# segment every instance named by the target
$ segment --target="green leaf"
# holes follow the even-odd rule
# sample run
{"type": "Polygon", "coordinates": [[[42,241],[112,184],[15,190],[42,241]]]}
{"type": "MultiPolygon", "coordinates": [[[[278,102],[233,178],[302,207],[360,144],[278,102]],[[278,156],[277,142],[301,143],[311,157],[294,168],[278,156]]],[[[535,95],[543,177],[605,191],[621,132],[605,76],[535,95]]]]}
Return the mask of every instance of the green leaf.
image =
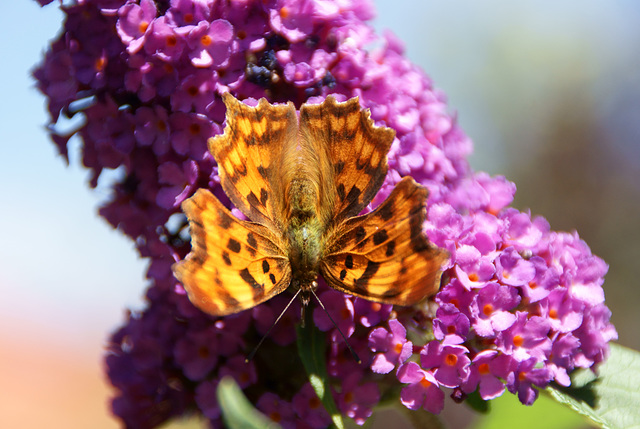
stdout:
{"type": "Polygon", "coordinates": [[[465,401],[466,404],[475,411],[479,413],[484,414],[488,413],[490,408],[490,403],[482,399],[478,391],[477,390],[468,395],[465,401]]]}
{"type": "Polygon", "coordinates": [[[548,388],[547,392],[556,400],[570,407],[579,413],[587,417],[602,428],[619,429],[640,428],[640,353],[616,344],[610,344],[611,353],[606,362],[599,367],[599,373],[597,377],[589,370],[583,370],[575,371],[572,375],[572,386],[568,388],[556,386],[548,388]]]}
{"type": "Polygon", "coordinates": [[[217,397],[226,426],[231,429],[260,429],[264,428],[275,429],[281,429],[281,426],[269,419],[254,408],[244,395],[242,391],[233,378],[227,376],[222,378],[217,388],[217,397]]]}
{"type": "Polygon", "coordinates": [[[328,381],[328,375],[326,367],[326,344],[324,332],[319,331],[311,321],[307,321],[304,327],[300,325],[296,326],[298,352],[309,378],[309,380],[314,390],[332,419],[334,426],[339,429],[344,429],[344,423],[333,398],[328,381]]]}
{"type": "Polygon", "coordinates": [[[584,418],[565,406],[553,400],[547,395],[540,395],[532,406],[525,406],[518,400],[517,396],[506,391],[499,397],[489,401],[491,410],[487,413],[479,416],[472,428],[479,429],[511,428],[524,429],[585,429],[585,423],[584,418]]]}

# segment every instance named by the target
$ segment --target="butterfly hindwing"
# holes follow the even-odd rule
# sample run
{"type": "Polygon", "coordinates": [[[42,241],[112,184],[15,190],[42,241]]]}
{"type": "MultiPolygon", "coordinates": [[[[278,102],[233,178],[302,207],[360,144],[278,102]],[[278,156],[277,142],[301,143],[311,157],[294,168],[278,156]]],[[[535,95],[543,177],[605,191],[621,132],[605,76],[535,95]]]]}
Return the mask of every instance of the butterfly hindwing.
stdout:
{"type": "Polygon", "coordinates": [[[326,254],[321,262],[321,273],[329,285],[337,290],[370,300],[391,304],[412,305],[435,293],[439,287],[442,266],[448,257],[446,253],[430,244],[422,231],[422,225],[425,219],[425,206],[427,190],[409,177],[405,177],[397,185],[386,200],[374,211],[365,215],[349,219],[330,233],[327,244],[326,254]]]}
{"type": "Polygon", "coordinates": [[[311,146],[310,152],[318,154],[320,168],[328,170],[321,180],[333,195],[325,200],[330,202],[328,217],[333,224],[337,224],[343,220],[359,214],[371,201],[378,191],[385,179],[387,171],[387,153],[396,133],[390,128],[378,127],[373,124],[368,110],[361,110],[357,97],[339,104],[333,97],[329,96],[322,104],[304,104],[300,110],[300,126],[301,145],[311,146]]]}
{"type": "Polygon", "coordinates": [[[265,226],[236,219],[225,206],[208,190],[200,189],[190,198],[184,201],[182,207],[189,220],[192,242],[192,252],[182,261],[174,265],[174,272],[179,281],[183,284],[192,302],[202,310],[210,314],[219,316],[235,313],[254,306],[269,299],[286,289],[289,285],[291,277],[291,269],[288,260],[285,256],[280,239],[265,226]]]}
{"type": "Polygon", "coordinates": [[[285,105],[272,105],[262,98],[256,107],[251,107],[237,100],[230,93],[224,93],[223,98],[227,108],[225,133],[209,139],[209,148],[218,165],[220,178],[223,189],[234,205],[252,221],[271,226],[276,229],[281,228],[278,223],[282,210],[283,199],[280,172],[285,147],[290,146],[296,138],[298,129],[296,111],[292,103],[285,105]]]}

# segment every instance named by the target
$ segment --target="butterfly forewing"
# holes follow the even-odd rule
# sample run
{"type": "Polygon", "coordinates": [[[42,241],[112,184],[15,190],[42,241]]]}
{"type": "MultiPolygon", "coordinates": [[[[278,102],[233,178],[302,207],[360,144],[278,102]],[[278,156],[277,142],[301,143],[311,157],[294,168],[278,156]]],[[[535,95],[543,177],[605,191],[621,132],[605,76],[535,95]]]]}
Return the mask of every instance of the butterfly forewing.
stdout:
{"type": "Polygon", "coordinates": [[[425,203],[428,191],[409,177],[405,177],[395,188],[387,199],[373,212],[348,220],[330,232],[327,239],[326,254],[321,263],[321,273],[331,287],[370,300],[399,305],[412,305],[435,293],[439,288],[441,268],[448,255],[430,244],[421,229],[425,218],[425,203]]]}
{"type": "Polygon", "coordinates": [[[269,299],[286,289],[289,285],[291,277],[291,269],[279,237],[262,225],[236,219],[220,201],[207,190],[199,189],[194,196],[184,202],[182,207],[189,220],[192,242],[192,250],[188,257],[174,266],[174,272],[185,288],[191,301],[200,309],[212,315],[223,315],[235,313],[254,306],[269,299]]]}
{"type": "Polygon", "coordinates": [[[235,206],[250,219],[277,229],[281,229],[280,220],[284,202],[283,189],[280,176],[285,148],[290,147],[296,138],[298,130],[296,112],[292,103],[285,105],[272,105],[262,98],[257,107],[249,107],[226,92],[223,97],[227,110],[226,116],[227,124],[224,133],[209,140],[209,148],[218,164],[220,180],[225,192],[235,206]]]}
{"type": "Polygon", "coordinates": [[[301,144],[313,148],[309,151],[319,156],[319,168],[325,169],[322,180],[333,195],[325,200],[332,202],[330,207],[322,207],[330,213],[326,222],[336,224],[345,219],[359,214],[371,201],[384,181],[387,171],[387,153],[396,133],[392,129],[374,126],[368,110],[361,110],[357,97],[339,104],[333,97],[328,97],[323,103],[315,105],[305,104],[300,109],[300,128],[301,144]]]}

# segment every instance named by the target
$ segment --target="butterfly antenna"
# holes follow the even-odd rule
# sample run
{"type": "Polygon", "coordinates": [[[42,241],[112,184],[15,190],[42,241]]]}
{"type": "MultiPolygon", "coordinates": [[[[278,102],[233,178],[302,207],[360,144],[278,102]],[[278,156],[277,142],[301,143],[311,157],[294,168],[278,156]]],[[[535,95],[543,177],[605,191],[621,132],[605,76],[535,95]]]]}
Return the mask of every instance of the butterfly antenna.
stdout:
{"type": "Polygon", "coordinates": [[[273,323],[268,330],[263,336],[259,342],[251,352],[245,359],[246,364],[247,363],[252,360],[256,353],[258,349],[264,341],[269,335],[275,326],[280,320],[286,312],[292,303],[297,297],[302,289],[298,289],[298,290],[291,299],[284,309],[273,323]]]}
{"type": "Polygon", "coordinates": [[[339,328],[336,323],[333,319],[330,314],[321,301],[313,289],[310,289],[312,293],[318,302],[322,309],[323,309],[334,326],[338,331],[344,340],[347,347],[351,353],[358,364],[361,364],[362,362],[349,343],[347,339],[343,333],[339,328]]]}

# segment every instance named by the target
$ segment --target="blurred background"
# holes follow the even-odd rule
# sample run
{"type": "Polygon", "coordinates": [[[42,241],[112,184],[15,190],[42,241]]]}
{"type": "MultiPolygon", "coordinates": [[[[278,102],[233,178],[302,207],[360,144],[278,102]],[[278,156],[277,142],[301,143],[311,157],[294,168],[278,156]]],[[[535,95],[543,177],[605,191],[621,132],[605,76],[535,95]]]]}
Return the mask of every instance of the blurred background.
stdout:
{"type": "MultiPolygon", "coordinates": [[[[506,176],[518,186],[514,207],[547,217],[553,230],[577,230],[593,251],[611,265],[605,283],[606,297],[622,344],[640,350],[640,311],[640,289],[636,284],[640,274],[640,71],[640,3],[630,0],[605,1],[589,0],[521,0],[517,2],[459,0],[455,2],[399,0],[377,2],[376,29],[391,29],[406,44],[408,57],[425,70],[445,93],[464,130],[476,143],[471,162],[475,169],[506,176]]],[[[138,259],[131,243],[97,216],[97,205],[108,196],[105,189],[89,190],[87,173],[79,166],[76,143],[71,149],[71,164],[67,167],[46,135],[44,99],[35,89],[29,73],[61,26],[62,15],[55,3],[41,10],[35,1],[21,0],[6,3],[0,18],[5,64],[0,70],[0,223],[5,227],[0,246],[0,427],[116,428],[118,424],[108,416],[109,389],[102,371],[102,346],[110,331],[121,323],[126,308],[142,308],[146,263],[138,259]]],[[[584,426],[579,419],[549,411],[543,402],[527,410],[541,427],[574,428],[584,426]]],[[[526,421],[522,406],[512,407],[513,395],[506,395],[495,406],[506,420],[511,413],[526,421]]],[[[454,428],[466,425],[457,419],[461,408],[449,403],[444,412],[454,428]]],[[[496,420],[478,419],[471,428],[501,427],[496,420]]]]}

